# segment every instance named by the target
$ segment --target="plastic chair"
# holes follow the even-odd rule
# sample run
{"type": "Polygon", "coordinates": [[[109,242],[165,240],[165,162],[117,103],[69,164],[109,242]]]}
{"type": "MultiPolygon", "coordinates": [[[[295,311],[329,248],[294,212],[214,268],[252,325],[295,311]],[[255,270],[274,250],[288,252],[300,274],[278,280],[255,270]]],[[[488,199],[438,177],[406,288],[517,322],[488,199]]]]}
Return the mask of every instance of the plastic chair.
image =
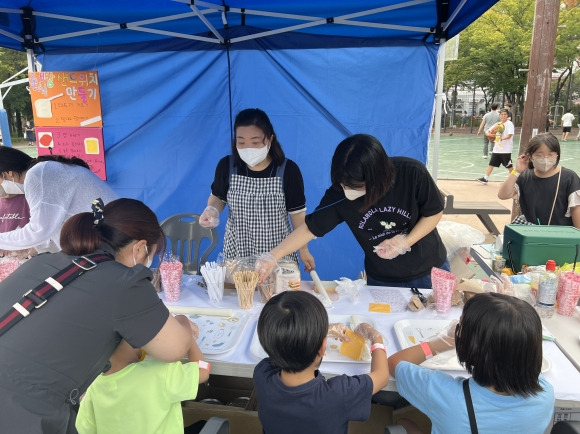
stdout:
{"type": "Polygon", "coordinates": [[[229,421],[226,419],[214,416],[209,418],[209,419],[202,429],[199,434],[229,434],[230,430],[229,429],[229,421]]]}
{"type": "Polygon", "coordinates": [[[580,421],[558,421],[552,428],[550,432],[552,434],[580,434],[580,421]]]}
{"type": "Polygon", "coordinates": [[[183,272],[186,274],[200,274],[199,269],[207,260],[210,253],[214,250],[218,243],[218,234],[215,228],[211,229],[202,227],[199,223],[199,214],[177,214],[164,220],[160,225],[171,245],[171,252],[178,257],[183,264],[183,272]],[[209,240],[209,245],[200,253],[201,244],[204,239],[209,240]]]}

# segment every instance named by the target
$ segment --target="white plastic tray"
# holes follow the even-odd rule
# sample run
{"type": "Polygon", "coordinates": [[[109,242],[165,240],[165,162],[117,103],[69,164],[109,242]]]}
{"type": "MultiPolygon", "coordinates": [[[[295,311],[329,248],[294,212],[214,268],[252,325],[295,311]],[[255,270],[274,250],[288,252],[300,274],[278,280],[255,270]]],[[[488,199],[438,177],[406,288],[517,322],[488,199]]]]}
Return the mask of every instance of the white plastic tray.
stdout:
{"type": "MultiPolygon", "coordinates": [[[[328,336],[326,349],[326,353],[323,359],[323,362],[355,363],[370,363],[370,361],[354,360],[339,353],[340,346],[341,344],[339,340],[329,337],[328,336]]],[[[260,344],[256,328],[254,332],[250,346],[250,351],[256,358],[261,359],[268,357],[266,353],[260,344]]],[[[343,323],[350,329],[351,315],[329,315],[329,323],[343,323]]],[[[366,322],[374,327],[375,325],[374,320],[368,317],[357,315],[360,322],[366,322]]]]}
{"type": "Polygon", "coordinates": [[[239,310],[234,310],[233,316],[221,316],[190,315],[187,317],[199,327],[199,336],[197,340],[198,345],[204,354],[217,354],[224,353],[230,350],[240,341],[240,337],[249,319],[249,313],[239,310]]]}
{"type": "MultiPolygon", "coordinates": [[[[451,320],[410,319],[397,321],[394,325],[395,334],[402,349],[418,344],[437,334],[448,326],[451,320]]],[[[433,369],[460,371],[465,371],[457,359],[455,351],[449,351],[438,355],[422,363],[421,366],[433,369]]],[[[541,372],[543,373],[551,369],[551,362],[548,358],[544,356],[542,362],[541,372]]]]}

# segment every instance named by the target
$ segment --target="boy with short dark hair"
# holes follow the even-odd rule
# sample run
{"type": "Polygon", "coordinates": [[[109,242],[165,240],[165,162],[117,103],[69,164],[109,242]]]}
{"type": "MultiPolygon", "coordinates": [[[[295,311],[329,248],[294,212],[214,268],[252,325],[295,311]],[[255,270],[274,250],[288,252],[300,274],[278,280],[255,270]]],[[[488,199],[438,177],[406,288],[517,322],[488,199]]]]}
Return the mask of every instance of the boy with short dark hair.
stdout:
{"type": "Polygon", "coordinates": [[[367,323],[361,323],[355,331],[371,343],[371,368],[369,374],[351,376],[341,375],[326,380],[318,370],[324,356],[329,328],[327,312],[321,302],[313,295],[303,291],[288,291],[277,295],[268,301],[260,314],[257,331],[260,342],[269,357],[261,361],[254,370],[254,385],[258,400],[258,414],[265,434],[284,434],[307,433],[328,434],[347,433],[349,420],[365,421],[370,415],[371,397],[389,382],[389,374],[386,352],[381,334],[367,323]]]}

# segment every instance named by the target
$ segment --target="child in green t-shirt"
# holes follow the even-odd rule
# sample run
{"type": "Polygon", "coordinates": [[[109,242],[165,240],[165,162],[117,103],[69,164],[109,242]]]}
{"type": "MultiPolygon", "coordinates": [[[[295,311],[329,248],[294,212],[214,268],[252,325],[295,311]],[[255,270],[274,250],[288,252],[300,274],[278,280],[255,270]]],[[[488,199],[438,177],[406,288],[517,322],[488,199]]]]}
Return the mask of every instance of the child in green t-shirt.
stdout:
{"type": "Polygon", "coordinates": [[[209,363],[203,362],[203,355],[195,340],[198,334],[197,328],[193,323],[194,338],[187,355],[189,363],[174,362],[166,363],[155,360],[142,360],[145,354],[143,350],[133,348],[126,340],[121,341],[110,359],[110,365],[107,370],[97,377],[87,390],[81,402],[76,424],[79,434],[105,433],[156,432],[183,434],[184,430],[181,401],[193,399],[197,396],[198,385],[209,379],[209,363]]]}

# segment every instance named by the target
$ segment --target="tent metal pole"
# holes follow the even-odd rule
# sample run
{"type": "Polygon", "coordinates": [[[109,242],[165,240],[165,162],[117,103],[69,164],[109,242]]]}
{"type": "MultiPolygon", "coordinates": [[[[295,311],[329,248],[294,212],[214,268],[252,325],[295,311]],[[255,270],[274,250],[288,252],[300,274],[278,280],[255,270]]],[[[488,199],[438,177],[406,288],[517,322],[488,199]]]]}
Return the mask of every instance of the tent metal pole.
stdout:
{"type": "Polygon", "coordinates": [[[432,156],[433,162],[431,175],[437,183],[438,171],[439,150],[441,127],[442,103],[444,70],[445,58],[445,46],[446,40],[441,37],[437,63],[437,75],[435,111],[435,127],[433,143],[433,151],[432,156]]]}

